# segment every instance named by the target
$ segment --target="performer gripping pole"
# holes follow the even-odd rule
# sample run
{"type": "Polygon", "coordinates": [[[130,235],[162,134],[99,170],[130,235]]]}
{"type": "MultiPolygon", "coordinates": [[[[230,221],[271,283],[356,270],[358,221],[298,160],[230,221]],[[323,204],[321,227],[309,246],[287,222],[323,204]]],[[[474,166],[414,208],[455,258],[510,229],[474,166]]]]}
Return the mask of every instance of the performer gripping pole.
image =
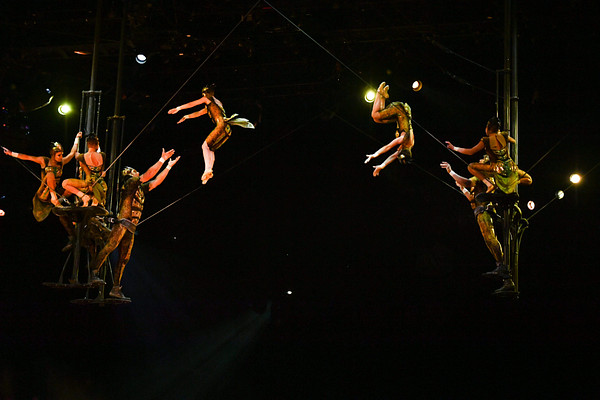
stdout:
{"type": "Polygon", "coordinates": [[[222,146],[228,139],[231,135],[231,129],[230,125],[237,125],[246,128],[254,129],[254,125],[244,118],[239,118],[236,113],[227,119],[223,105],[214,95],[215,84],[204,86],[202,91],[203,97],[193,101],[171,109],[167,112],[170,114],[175,114],[181,110],[191,108],[197,105],[204,104],[206,108],[183,116],[177,123],[181,123],[189,119],[198,117],[207,114],[216,125],[203,143],[202,147],[205,165],[205,169],[201,179],[203,184],[213,177],[213,168],[215,157],[214,152],[222,146]]]}

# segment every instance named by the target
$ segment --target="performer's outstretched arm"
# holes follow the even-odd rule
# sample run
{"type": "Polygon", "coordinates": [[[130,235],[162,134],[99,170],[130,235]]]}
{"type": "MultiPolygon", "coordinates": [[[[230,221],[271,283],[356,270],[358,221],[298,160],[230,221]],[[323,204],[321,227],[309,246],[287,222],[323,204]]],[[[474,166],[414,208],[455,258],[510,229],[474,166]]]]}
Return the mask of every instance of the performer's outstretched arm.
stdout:
{"type": "Polygon", "coordinates": [[[472,155],[484,149],[484,142],[481,140],[478,144],[471,148],[463,148],[452,145],[453,144],[448,141],[446,141],[447,148],[466,155],[472,155]]]}
{"type": "MultiPolygon", "coordinates": [[[[404,141],[404,135],[401,136],[397,138],[396,138],[386,145],[382,147],[374,153],[372,154],[367,154],[367,159],[365,160],[365,164],[369,162],[372,159],[377,157],[382,154],[387,152],[396,146],[397,146],[401,145],[404,141]]],[[[397,159],[397,154],[396,157],[397,159]]]]}
{"type": "Polygon", "coordinates": [[[469,201],[472,201],[474,197],[470,190],[473,186],[473,182],[469,179],[465,177],[459,175],[454,172],[451,167],[449,163],[444,161],[440,165],[440,167],[445,168],[448,173],[454,180],[456,184],[464,195],[466,196],[469,201]]]}
{"type": "Polygon", "coordinates": [[[190,114],[185,115],[176,123],[179,124],[183,122],[188,119],[196,118],[203,115],[207,114],[207,112],[206,108],[205,108],[201,110],[190,114]]]}
{"type": "Polygon", "coordinates": [[[167,114],[174,114],[183,109],[188,109],[200,104],[207,104],[211,101],[209,99],[204,96],[200,98],[191,102],[178,106],[169,110],[167,114]]]}
{"type": "Polygon", "coordinates": [[[157,174],[164,163],[166,161],[174,154],[175,150],[173,149],[165,152],[163,147],[161,158],[144,173],[140,177],[141,182],[144,183],[152,179],[157,174]]]}
{"type": "Polygon", "coordinates": [[[32,156],[12,151],[4,147],[2,147],[6,155],[23,160],[27,161],[31,161],[36,163],[38,164],[43,168],[45,168],[46,164],[45,163],[44,157],[40,156],[32,156]]]}
{"type": "Polygon", "coordinates": [[[166,168],[160,172],[156,178],[149,183],[149,190],[151,191],[162,183],[168,174],[171,168],[177,163],[180,158],[180,156],[177,157],[177,158],[169,160],[168,164],[166,168]]]}

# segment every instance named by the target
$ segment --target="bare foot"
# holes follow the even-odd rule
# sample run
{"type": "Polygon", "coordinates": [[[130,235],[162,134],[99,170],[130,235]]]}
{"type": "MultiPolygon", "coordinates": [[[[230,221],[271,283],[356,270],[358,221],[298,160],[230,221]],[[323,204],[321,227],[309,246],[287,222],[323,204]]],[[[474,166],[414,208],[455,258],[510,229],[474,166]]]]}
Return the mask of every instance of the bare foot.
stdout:
{"type": "Polygon", "coordinates": [[[382,82],[376,92],[384,98],[389,98],[388,89],[389,91],[389,87],[390,86],[386,85],[386,82],[382,82]]]}
{"type": "Polygon", "coordinates": [[[201,180],[202,180],[202,184],[206,184],[208,180],[212,178],[214,175],[212,170],[210,170],[203,173],[201,180]]]}

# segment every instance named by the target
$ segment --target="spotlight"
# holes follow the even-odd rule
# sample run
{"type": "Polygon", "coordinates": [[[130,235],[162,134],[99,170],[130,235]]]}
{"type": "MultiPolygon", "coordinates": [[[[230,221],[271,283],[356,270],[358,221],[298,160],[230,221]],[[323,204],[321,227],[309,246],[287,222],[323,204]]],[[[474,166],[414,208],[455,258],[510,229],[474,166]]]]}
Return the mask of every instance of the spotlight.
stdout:
{"type": "Polygon", "coordinates": [[[69,114],[72,110],[71,106],[69,104],[63,103],[65,104],[61,104],[58,108],[58,113],[64,116],[65,115],[69,114]]]}
{"type": "Polygon", "coordinates": [[[5,214],[4,210],[0,209],[0,217],[4,216],[5,214]]]}
{"type": "Polygon", "coordinates": [[[412,90],[416,92],[421,90],[423,86],[422,82],[418,80],[415,80],[412,84],[412,90]]]}
{"type": "Polygon", "coordinates": [[[289,289],[286,293],[289,295],[291,295],[293,292],[290,290],[289,289]]]}
{"type": "Polygon", "coordinates": [[[581,177],[579,174],[575,173],[571,175],[569,179],[571,183],[576,184],[580,183],[582,178],[581,177]]]}
{"type": "Polygon", "coordinates": [[[564,198],[565,194],[562,190],[558,190],[555,195],[559,200],[564,198]]]}
{"type": "Polygon", "coordinates": [[[377,93],[373,90],[369,90],[365,93],[364,98],[364,99],[367,103],[371,103],[374,101],[376,94],[377,93]]]}
{"type": "Polygon", "coordinates": [[[146,63],[147,59],[147,58],[144,54],[140,53],[141,54],[137,54],[135,59],[138,64],[142,64],[146,63]]]}
{"type": "Polygon", "coordinates": [[[527,204],[527,206],[529,210],[533,210],[535,207],[535,203],[533,201],[529,201],[527,204]]]}

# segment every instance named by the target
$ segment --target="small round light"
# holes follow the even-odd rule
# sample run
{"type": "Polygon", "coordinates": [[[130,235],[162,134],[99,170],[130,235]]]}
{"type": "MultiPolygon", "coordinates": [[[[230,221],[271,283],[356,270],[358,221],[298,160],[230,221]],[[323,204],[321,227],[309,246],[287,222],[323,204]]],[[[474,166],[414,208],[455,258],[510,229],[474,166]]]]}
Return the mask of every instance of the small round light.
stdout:
{"type": "Polygon", "coordinates": [[[5,214],[4,210],[0,209],[0,217],[4,216],[5,214]]]}
{"type": "Polygon", "coordinates": [[[136,56],[136,62],[139,64],[143,64],[147,61],[147,57],[143,54],[142,55],[141,53],[136,56]]]}
{"type": "Polygon", "coordinates": [[[535,209],[535,203],[533,201],[529,201],[527,204],[528,209],[531,210],[535,209]]]}
{"type": "Polygon", "coordinates": [[[555,195],[557,196],[555,197],[559,199],[559,200],[564,198],[565,194],[562,190],[558,190],[555,195]]]}
{"type": "Polygon", "coordinates": [[[569,179],[571,183],[576,184],[580,183],[582,178],[581,177],[579,174],[575,173],[571,175],[569,179]]]}
{"type": "Polygon", "coordinates": [[[376,94],[377,93],[373,90],[368,90],[365,94],[364,99],[367,103],[371,103],[374,101],[376,94]]]}
{"type": "Polygon", "coordinates": [[[421,90],[423,86],[422,82],[418,80],[415,80],[412,84],[412,90],[416,92],[421,90]]]}
{"type": "Polygon", "coordinates": [[[58,108],[58,110],[59,114],[64,115],[65,115],[69,114],[72,110],[71,106],[67,104],[61,104],[58,108]]]}
{"type": "Polygon", "coordinates": [[[290,290],[289,289],[286,293],[289,295],[291,295],[293,292],[290,290]]]}

